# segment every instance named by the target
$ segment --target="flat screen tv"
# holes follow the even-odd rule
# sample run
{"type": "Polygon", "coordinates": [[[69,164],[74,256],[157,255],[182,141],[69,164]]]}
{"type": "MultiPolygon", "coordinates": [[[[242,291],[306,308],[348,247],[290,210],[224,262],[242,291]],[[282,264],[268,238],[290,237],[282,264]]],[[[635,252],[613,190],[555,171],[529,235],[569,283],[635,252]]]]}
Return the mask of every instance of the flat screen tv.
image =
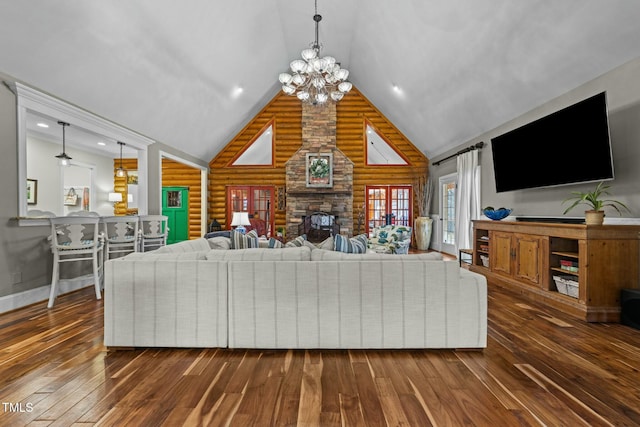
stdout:
{"type": "Polygon", "coordinates": [[[491,141],[496,188],[496,192],[502,192],[532,188],[555,186],[612,179],[614,174],[607,113],[606,94],[603,92],[494,138],[491,141]]]}

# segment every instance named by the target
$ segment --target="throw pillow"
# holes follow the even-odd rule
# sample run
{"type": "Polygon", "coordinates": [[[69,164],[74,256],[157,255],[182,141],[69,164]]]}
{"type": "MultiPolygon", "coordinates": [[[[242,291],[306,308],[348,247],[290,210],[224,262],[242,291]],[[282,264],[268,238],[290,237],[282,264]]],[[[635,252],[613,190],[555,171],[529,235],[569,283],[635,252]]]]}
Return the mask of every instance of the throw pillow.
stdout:
{"type": "Polygon", "coordinates": [[[333,250],[334,248],[334,238],[333,236],[329,236],[328,238],[321,242],[317,244],[318,249],[333,250]]]}
{"type": "Polygon", "coordinates": [[[245,234],[240,233],[232,229],[231,236],[231,249],[236,249],[259,248],[259,241],[257,232],[253,229],[245,234]]]}
{"type": "Polygon", "coordinates": [[[306,235],[304,234],[302,235],[297,237],[293,240],[286,243],[284,247],[299,247],[304,246],[304,242],[306,241],[306,235]]]}
{"type": "Polygon", "coordinates": [[[282,242],[272,237],[269,240],[268,244],[268,248],[282,248],[283,246],[282,242]]]}
{"type": "Polygon", "coordinates": [[[303,246],[305,246],[312,250],[318,249],[317,248],[317,246],[311,242],[310,242],[306,240],[303,242],[303,246]]]}
{"type": "Polygon", "coordinates": [[[334,235],[334,250],[346,253],[365,253],[367,248],[367,239],[366,235],[362,234],[351,238],[341,235],[334,235]]]}
{"type": "Polygon", "coordinates": [[[215,237],[207,239],[211,248],[212,249],[216,249],[227,250],[231,248],[231,241],[229,237],[225,237],[219,236],[220,237],[215,237]]]}

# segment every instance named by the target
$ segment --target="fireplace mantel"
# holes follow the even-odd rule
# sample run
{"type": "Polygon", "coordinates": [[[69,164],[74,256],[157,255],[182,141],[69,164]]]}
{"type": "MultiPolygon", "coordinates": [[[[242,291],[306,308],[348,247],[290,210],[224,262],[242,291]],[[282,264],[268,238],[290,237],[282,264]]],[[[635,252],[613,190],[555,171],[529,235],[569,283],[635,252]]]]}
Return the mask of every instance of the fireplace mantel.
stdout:
{"type": "Polygon", "coordinates": [[[293,196],[302,195],[306,196],[311,195],[337,195],[352,196],[352,191],[347,190],[343,190],[335,191],[330,188],[326,188],[320,189],[314,188],[308,190],[296,189],[291,191],[287,190],[286,191],[287,196],[293,196]]]}

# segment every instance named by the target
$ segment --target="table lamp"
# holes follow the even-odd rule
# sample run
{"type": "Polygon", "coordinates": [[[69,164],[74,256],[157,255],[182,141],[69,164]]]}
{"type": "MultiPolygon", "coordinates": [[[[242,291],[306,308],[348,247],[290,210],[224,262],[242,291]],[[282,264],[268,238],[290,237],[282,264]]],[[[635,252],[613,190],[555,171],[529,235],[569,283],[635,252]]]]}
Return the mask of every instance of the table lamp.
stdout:
{"type": "Polygon", "coordinates": [[[233,212],[232,220],[231,225],[233,227],[237,227],[234,229],[242,234],[245,234],[246,230],[245,226],[250,225],[249,217],[247,212],[233,212]]]}

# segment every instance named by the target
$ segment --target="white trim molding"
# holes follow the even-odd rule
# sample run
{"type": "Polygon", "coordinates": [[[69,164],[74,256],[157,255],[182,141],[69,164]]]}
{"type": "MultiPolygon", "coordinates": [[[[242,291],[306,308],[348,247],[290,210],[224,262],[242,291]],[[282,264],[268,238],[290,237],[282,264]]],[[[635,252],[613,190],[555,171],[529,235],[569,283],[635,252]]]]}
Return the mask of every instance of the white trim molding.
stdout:
{"type": "MultiPolygon", "coordinates": [[[[0,314],[4,313],[33,304],[41,302],[43,306],[46,306],[50,291],[50,283],[33,289],[0,297],[0,314]]],[[[72,279],[63,279],[59,281],[58,288],[59,292],[58,296],[90,286],[93,288],[93,275],[87,275],[72,279]]]]}

